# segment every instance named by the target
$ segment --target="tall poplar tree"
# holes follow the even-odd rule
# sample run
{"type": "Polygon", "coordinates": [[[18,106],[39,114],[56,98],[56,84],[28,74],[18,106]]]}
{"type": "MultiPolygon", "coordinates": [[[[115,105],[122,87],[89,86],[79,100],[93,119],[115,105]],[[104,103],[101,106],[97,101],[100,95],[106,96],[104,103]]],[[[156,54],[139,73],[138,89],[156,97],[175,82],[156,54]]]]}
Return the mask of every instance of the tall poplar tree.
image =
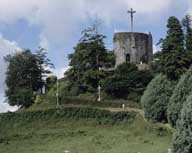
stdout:
{"type": "Polygon", "coordinates": [[[187,15],[183,18],[182,23],[184,28],[185,34],[185,43],[186,49],[188,52],[192,52],[192,17],[189,15],[187,15]]]}

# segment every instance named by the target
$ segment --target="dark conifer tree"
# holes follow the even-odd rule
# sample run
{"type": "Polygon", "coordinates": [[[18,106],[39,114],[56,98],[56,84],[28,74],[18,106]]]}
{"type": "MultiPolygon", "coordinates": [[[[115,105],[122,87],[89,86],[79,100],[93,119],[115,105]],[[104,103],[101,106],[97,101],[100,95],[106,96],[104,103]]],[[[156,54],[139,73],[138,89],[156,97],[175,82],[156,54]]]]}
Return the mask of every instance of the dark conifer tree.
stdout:
{"type": "Polygon", "coordinates": [[[176,17],[173,16],[168,19],[167,29],[168,27],[167,35],[165,39],[161,39],[160,42],[162,50],[162,54],[161,54],[159,62],[162,72],[167,75],[169,79],[173,80],[177,80],[189,67],[189,59],[187,54],[184,48],[184,35],[182,29],[182,27],[179,21],[176,17]]]}

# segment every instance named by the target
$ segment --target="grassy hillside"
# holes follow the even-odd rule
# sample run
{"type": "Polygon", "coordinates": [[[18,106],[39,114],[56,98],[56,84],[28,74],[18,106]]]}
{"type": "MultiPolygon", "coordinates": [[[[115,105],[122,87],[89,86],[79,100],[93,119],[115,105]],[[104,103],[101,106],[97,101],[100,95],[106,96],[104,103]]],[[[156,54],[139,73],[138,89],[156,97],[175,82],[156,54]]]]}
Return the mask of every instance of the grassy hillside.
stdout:
{"type": "Polygon", "coordinates": [[[72,153],[96,153],[100,152],[107,153],[139,153],[137,152],[146,153],[166,153],[170,145],[172,130],[164,125],[158,124],[152,124],[145,121],[140,113],[114,111],[113,114],[109,111],[94,109],[89,108],[89,112],[86,108],[65,108],[65,110],[58,111],[54,110],[31,112],[23,112],[12,114],[8,114],[0,115],[0,153],[62,153],[66,150],[68,150],[72,153]],[[71,109],[72,113],[68,110],[71,109]]]}

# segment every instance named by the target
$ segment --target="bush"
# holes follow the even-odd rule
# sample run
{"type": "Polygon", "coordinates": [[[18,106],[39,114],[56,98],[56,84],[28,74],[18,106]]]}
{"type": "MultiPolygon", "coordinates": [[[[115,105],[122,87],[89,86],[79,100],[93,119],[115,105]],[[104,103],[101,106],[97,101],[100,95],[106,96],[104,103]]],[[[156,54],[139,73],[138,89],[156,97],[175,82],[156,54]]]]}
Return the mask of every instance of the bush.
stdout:
{"type": "Polygon", "coordinates": [[[137,114],[137,112],[112,112],[105,110],[92,108],[86,107],[65,107],[67,108],[59,109],[50,109],[43,111],[32,111],[16,113],[12,113],[0,114],[0,123],[2,123],[2,124],[7,122],[16,123],[22,123],[36,121],[40,120],[41,121],[46,121],[52,119],[62,119],[66,118],[77,119],[93,119],[100,122],[106,120],[114,122],[120,122],[125,121],[130,122],[134,121],[135,118],[137,114]]]}
{"type": "Polygon", "coordinates": [[[176,127],[176,123],[177,121],[180,117],[180,112],[182,108],[183,104],[186,100],[187,97],[192,90],[192,71],[191,69],[183,75],[176,86],[175,90],[174,90],[173,94],[170,99],[170,101],[168,107],[168,117],[169,123],[170,123],[172,127],[176,127]]]}
{"type": "Polygon", "coordinates": [[[177,125],[177,130],[174,136],[173,141],[173,146],[172,144],[173,149],[173,153],[191,153],[192,151],[192,123],[192,95],[190,95],[187,99],[185,103],[185,105],[183,105],[183,107],[181,111],[181,118],[178,120],[177,125]]]}
{"type": "MultiPolygon", "coordinates": [[[[104,90],[107,94],[115,98],[121,98],[125,99],[130,98],[128,99],[133,100],[131,95],[137,95],[139,98],[143,93],[143,92],[150,81],[151,81],[152,77],[151,73],[147,71],[139,71],[136,65],[128,63],[123,63],[123,64],[118,66],[114,73],[114,75],[109,78],[107,78],[103,84],[104,90]]],[[[134,99],[135,101],[135,98],[134,99]]]]}
{"type": "MultiPolygon", "coordinates": [[[[69,83],[69,81],[62,79],[60,80],[59,81],[58,90],[59,94],[59,98],[61,102],[66,97],[71,95],[69,91],[68,85],[69,83]]],[[[56,103],[56,97],[57,89],[57,85],[55,84],[48,92],[45,96],[45,100],[43,101],[50,103],[56,103]]]]}
{"type": "Polygon", "coordinates": [[[42,97],[41,95],[36,95],[34,103],[37,104],[39,104],[43,102],[42,97]]]}
{"type": "Polygon", "coordinates": [[[57,77],[55,76],[50,76],[46,78],[46,89],[49,91],[57,82],[57,77]]]}
{"type": "Polygon", "coordinates": [[[156,122],[160,122],[167,121],[167,107],[169,100],[169,99],[172,94],[173,86],[171,82],[167,79],[167,77],[161,74],[160,74],[153,79],[148,86],[141,99],[141,102],[143,106],[145,114],[145,117],[149,120],[156,122]]]}

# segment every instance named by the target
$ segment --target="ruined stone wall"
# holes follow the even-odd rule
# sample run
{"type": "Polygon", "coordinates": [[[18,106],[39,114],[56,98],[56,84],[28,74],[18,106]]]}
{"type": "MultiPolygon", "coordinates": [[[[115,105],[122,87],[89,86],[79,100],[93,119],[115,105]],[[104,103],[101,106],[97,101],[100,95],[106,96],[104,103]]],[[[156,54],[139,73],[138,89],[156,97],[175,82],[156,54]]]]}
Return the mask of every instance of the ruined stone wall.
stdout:
{"type": "Polygon", "coordinates": [[[130,60],[130,62],[136,64],[145,63],[147,64],[152,61],[153,49],[152,38],[151,34],[139,33],[124,32],[120,33],[115,33],[114,38],[114,50],[116,57],[116,66],[123,63],[127,60],[130,60]]]}

